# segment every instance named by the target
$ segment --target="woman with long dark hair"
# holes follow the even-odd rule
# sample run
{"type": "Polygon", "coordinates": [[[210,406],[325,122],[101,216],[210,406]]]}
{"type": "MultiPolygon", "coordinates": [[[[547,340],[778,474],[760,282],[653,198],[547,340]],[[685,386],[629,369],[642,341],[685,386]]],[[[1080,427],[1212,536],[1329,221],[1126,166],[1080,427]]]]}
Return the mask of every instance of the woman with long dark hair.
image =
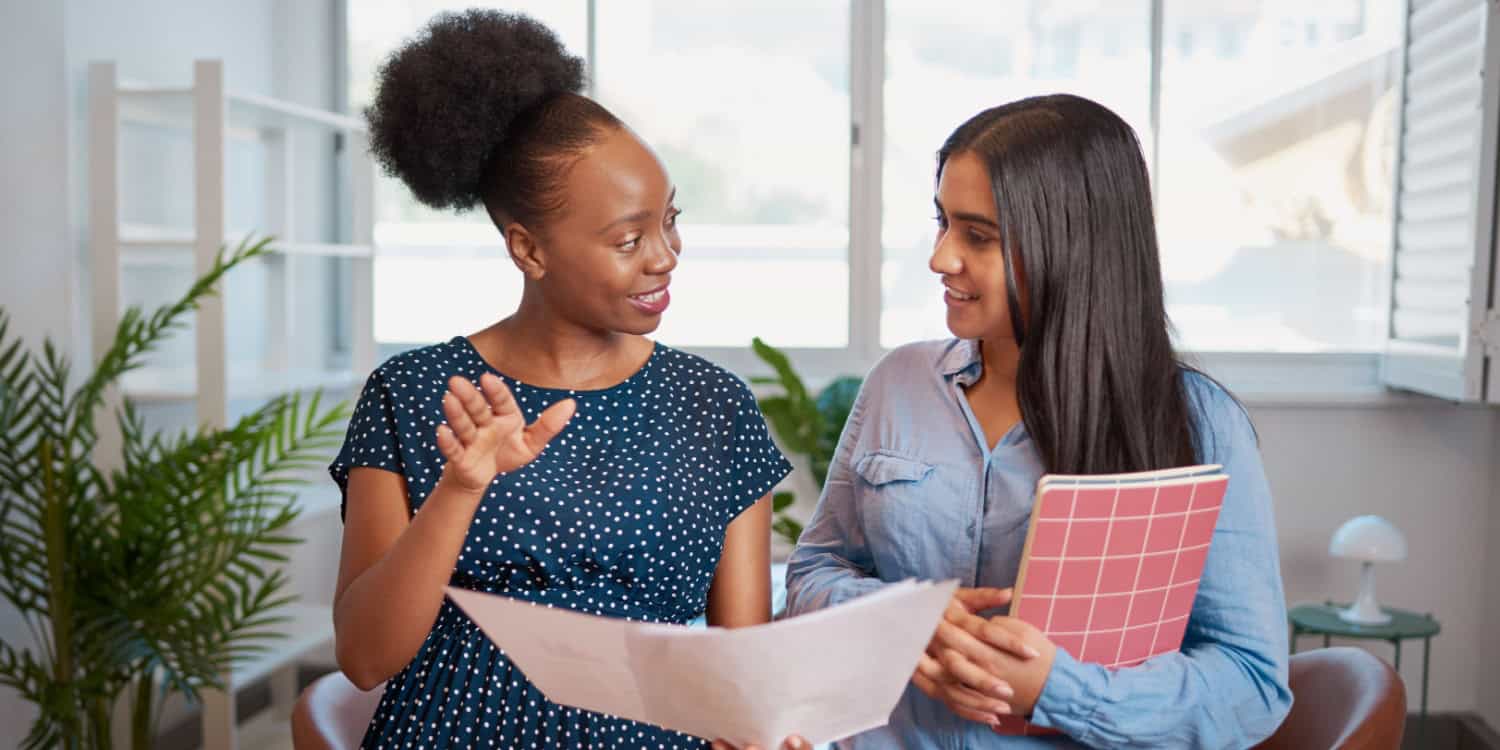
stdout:
{"type": "MultiPolygon", "coordinates": [[[[439,16],[383,64],[369,115],[373,155],[423,202],[436,208],[484,208],[525,280],[518,308],[482,331],[397,355],[371,374],[330,473],[344,492],[344,533],[334,610],[338,664],[358,687],[386,686],[362,745],[371,748],[687,748],[708,743],[660,728],[552,704],[443,593],[447,584],[608,617],[681,625],[706,612],[708,623],[731,628],[770,620],[768,492],[788,471],[744,382],[713,364],[649,340],[670,300],[668,289],[681,249],[674,187],[655,153],[609,111],[583,94],[583,62],[567,53],[549,29],[523,16],[474,10],[439,16]]],[[[445,289],[431,289],[431,305],[443,305],[445,289]]]]}
{"type": "Polygon", "coordinates": [[[1248,414],[1226,390],[1182,361],[1171,344],[1145,163],[1133,131],[1102,105],[1072,95],[1029,98],[981,112],[956,129],[937,154],[936,237],[930,267],[942,279],[952,339],[907,345],[890,353],[870,372],[847,422],[820,503],[788,565],[789,612],[795,614],[830,606],[908,577],[961,580],[962,585],[888,726],[848,740],[852,748],[1007,747],[1058,743],[1113,747],[1246,747],[1273,732],[1289,708],[1285,615],[1270,495],[1248,414]],[[1181,650],[1118,671],[1079,662],[1027,623],[986,613],[1007,604],[1017,574],[1037,481],[1043,473],[1090,474],[1146,471],[1201,463],[1223,464],[1229,483],[1181,650]],[[999,736],[991,730],[1008,714],[1063,733],[1049,738],[999,736]]]}

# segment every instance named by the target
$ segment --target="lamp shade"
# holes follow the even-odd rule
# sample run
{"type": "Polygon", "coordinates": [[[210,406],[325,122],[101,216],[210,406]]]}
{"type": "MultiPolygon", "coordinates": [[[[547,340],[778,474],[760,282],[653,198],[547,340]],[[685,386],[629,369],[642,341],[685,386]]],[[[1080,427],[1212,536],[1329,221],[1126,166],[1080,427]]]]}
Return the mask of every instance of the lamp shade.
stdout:
{"type": "Polygon", "coordinates": [[[1407,546],[1404,537],[1398,529],[1383,518],[1375,515],[1364,515],[1347,520],[1334,534],[1331,541],[1329,551],[1332,556],[1368,562],[1389,562],[1403,560],[1407,557],[1407,546]]]}

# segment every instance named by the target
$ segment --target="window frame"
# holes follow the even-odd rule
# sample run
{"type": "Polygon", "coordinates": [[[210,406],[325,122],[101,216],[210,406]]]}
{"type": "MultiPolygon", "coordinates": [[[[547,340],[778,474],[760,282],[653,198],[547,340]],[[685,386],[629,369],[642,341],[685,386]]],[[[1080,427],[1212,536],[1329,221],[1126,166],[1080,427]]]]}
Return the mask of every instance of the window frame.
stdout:
{"type": "MultiPolygon", "coordinates": [[[[844,374],[864,374],[889,351],[880,345],[882,241],[881,214],[884,131],[885,3],[880,0],[849,0],[850,137],[847,278],[849,309],[846,347],[783,348],[809,383],[816,384],[844,374]]],[[[1343,352],[1304,352],[1183,350],[1185,360],[1217,377],[1249,404],[1266,406],[1291,405],[1400,405],[1412,402],[1412,397],[1391,391],[1382,381],[1382,350],[1343,352]]],[[[1152,175],[1159,174],[1164,0],[1149,0],[1149,133],[1143,134],[1152,175]]],[[[769,367],[759,360],[746,342],[744,347],[681,347],[745,377],[771,374],[769,367]]],[[[348,30],[340,28],[336,60],[342,104],[347,110],[348,30]]],[[[588,64],[596,58],[596,0],[577,0],[586,3],[588,64]]],[[[347,25],[349,0],[335,0],[339,22],[347,25]]],[[[439,257],[435,248],[423,247],[421,255],[439,257]]],[[[472,254],[473,248],[463,248],[458,254],[472,254]]],[[[592,76],[587,89],[593,94],[592,76]]],[[[1153,198],[1158,189],[1153,179],[1153,198]]]]}

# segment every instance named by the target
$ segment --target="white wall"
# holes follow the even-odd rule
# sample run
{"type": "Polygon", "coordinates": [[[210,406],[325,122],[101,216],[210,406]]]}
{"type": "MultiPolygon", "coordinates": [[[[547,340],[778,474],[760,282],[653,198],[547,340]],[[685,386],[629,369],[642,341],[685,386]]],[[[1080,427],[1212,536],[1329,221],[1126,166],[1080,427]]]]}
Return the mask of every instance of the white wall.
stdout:
{"type": "Polygon", "coordinates": [[[0,79],[0,101],[5,102],[0,135],[0,220],[0,253],[4,257],[0,283],[0,302],[11,312],[13,331],[33,341],[45,333],[65,342],[73,336],[74,316],[68,256],[74,246],[66,235],[69,213],[68,145],[64,128],[68,103],[65,93],[64,14],[60,3],[17,2],[0,5],[0,69],[7,71],[0,79]]]}
{"type": "MultiPolygon", "coordinates": [[[[1500,420],[1493,409],[1430,403],[1379,408],[1252,408],[1275,501],[1284,579],[1289,602],[1352,598],[1358,580],[1357,564],[1331,559],[1327,553],[1331,533],[1346,519],[1368,512],[1386,517],[1406,534],[1409,560],[1377,567],[1378,597],[1383,604],[1435,614],[1443,630],[1433,641],[1429,711],[1473,711],[1479,709],[1480,680],[1491,676],[1497,653],[1482,654],[1481,646],[1495,641],[1493,625],[1485,625],[1487,598],[1490,612],[1496,609],[1495,575],[1486,575],[1485,561],[1497,515],[1491,465],[1500,449],[1500,420]]],[[[1420,696],[1421,642],[1408,642],[1402,650],[1409,705],[1415,710],[1420,696]]],[[[1379,642],[1368,649],[1389,661],[1392,648],[1379,642]]],[[[1322,644],[1304,636],[1303,648],[1322,644]]]]}
{"type": "MultiPolygon", "coordinates": [[[[0,6],[0,71],[0,101],[6,102],[0,131],[0,215],[0,302],[11,315],[11,332],[34,341],[47,334],[61,341],[71,341],[75,317],[68,260],[72,246],[66,237],[69,209],[66,132],[59,126],[66,120],[67,101],[63,91],[65,22],[61,5],[50,3],[6,3],[0,6]]],[[[18,747],[34,713],[9,688],[0,688],[0,747],[18,747]]],[[[19,648],[34,645],[16,610],[0,602],[0,639],[19,648]]]]}
{"type": "Polygon", "coordinates": [[[1500,451],[1500,408],[1495,413],[1495,445],[1489,456],[1491,467],[1491,495],[1489,503],[1489,520],[1486,533],[1486,563],[1484,568],[1486,613],[1483,623],[1479,655],[1482,660],[1479,705],[1480,713],[1491,727],[1500,728],[1500,460],[1496,459],[1500,451]]]}

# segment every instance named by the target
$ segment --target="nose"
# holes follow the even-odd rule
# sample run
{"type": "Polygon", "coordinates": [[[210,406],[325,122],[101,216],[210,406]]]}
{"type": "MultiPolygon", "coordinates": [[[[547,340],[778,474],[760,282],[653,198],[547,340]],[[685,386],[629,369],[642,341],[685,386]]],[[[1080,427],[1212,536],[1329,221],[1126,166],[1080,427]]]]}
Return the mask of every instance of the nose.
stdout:
{"type": "Polygon", "coordinates": [[[674,270],[678,262],[678,255],[680,251],[680,244],[674,244],[674,238],[668,233],[664,233],[657,242],[651,243],[650,256],[647,260],[646,267],[646,272],[655,275],[662,275],[667,274],[674,270]]]}
{"type": "Polygon", "coordinates": [[[938,275],[958,275],[963,269],[960,254],[947,242],[950,232],[944,231],[939,234],[935,243],[929,262],[929,269],[938,275]]]}

